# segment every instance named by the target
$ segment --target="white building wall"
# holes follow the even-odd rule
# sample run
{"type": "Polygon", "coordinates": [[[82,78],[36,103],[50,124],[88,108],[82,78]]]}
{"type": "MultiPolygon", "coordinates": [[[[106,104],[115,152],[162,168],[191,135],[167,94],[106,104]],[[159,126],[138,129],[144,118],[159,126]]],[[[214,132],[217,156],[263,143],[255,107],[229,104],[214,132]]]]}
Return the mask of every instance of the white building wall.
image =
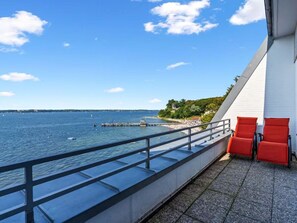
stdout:
{"type": "Polygon", "coordinates": [[[292,147],[296,152],[296,144],[297,108],[296,110],[297,102],[297,61],[295,64],[295,42],[297,38],[297,34],[274,40],[272,45],[247,82],[234,101],[228,109],[222,119],[231,119],[231,129],[235,128],[237,116],[245,116],[258,117],[258,132],[262,132],[264,117],[290,117],[290,133],[292,137],[292,147]]]}
{"type": "Polygon", "coordinates": [[[237,116],[241,116],[258,117],[258,123],[260,132],[263,124],[264,106],[265,82],[266,65],[267,61],[267,55],[265,55],[249,79],[232,104],[227,111],[222,119],[231,119],[231,128],[234,130],[237,122],[237,116]]]}
{"type": "Polygon", "coordinates": [[[296,147],[296,95],[295,89],[296,83],[295,76],[294,53],[294,35],[289,36],[274,40],[274,42],[267,54],[266,86],[265,89],[265,102],[264,117],[290,117],[290,133],[292,137],[293,151],[296,147]]]}

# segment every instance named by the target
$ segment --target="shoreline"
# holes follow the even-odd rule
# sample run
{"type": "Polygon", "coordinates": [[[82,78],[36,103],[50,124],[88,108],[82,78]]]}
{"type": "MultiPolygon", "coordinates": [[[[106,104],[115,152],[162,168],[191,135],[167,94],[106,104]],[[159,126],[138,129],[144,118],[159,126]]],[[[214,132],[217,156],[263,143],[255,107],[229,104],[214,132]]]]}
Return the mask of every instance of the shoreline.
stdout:
{"type": "MultiPolygon", "coordinates": [[[[163,126],[168,128],[172,130],[183,129],[181,128],[186,128],[199,125],[201,124],[201,121],[199,120],[191,120],[183,119],[185,120],[180,119],[164,118],[158,116],[159,119],[161,120],[173,122],[177,123],[179,124],[173,125],[163,125],[163,126]]],[[[192,133],[195,133],[201,131],[201,128],[197,127],[197,128],[192,129],[192,133]]],[[[181,132],[188,134],[188,131],[186,130],[185,130],[181,132]]]]}

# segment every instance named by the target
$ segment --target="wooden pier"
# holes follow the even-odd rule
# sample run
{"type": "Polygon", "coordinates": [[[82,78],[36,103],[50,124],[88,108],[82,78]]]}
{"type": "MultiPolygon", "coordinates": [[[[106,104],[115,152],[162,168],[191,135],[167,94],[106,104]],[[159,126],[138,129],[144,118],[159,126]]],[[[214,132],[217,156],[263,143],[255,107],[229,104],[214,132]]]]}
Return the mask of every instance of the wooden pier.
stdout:
{"type": "Polygon", "coordinates": [[[104,127],[146,127],[159,126],[172,125],[176,125],[176,123],[102,123],[101,126],[104,127]]]}

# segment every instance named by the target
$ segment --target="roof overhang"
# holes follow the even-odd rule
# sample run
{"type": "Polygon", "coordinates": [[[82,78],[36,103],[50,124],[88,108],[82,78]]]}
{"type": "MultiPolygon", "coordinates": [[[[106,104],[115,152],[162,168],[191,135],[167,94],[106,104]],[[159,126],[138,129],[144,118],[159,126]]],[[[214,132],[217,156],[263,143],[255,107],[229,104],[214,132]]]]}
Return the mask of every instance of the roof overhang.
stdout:
{"type": "Polygon", "coordinates": [[[297,23],[297,0],[264,0],[265,2],[266,17],[268,30],[268,35],[274,39],[293,34],[295,31],[297,23]]]}

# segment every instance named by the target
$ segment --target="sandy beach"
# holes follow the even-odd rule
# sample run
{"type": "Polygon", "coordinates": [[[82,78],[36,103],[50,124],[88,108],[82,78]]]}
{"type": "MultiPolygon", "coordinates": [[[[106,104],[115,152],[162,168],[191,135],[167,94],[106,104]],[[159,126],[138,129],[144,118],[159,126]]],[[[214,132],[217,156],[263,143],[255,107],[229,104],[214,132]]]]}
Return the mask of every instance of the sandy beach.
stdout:
{"type": "MultiPolygon", "coordinates": [[[[164,125],[164,127],[168,127],[168,128],[173,130],[178,129],[186,128],[199,125],[201,124],[201,121],[199,120],[188,120],[172,119],[162,119],[164,120],[174,122],[176,122],[176,125],[164,125]]],[[[201,130],[201,128],[197,127],[192,129],[192,133],[195,132],[197,132],[201,130]]],[[[184,132],[184,133],[188,134],[188,132],[187,130],[182,132],[184,132]]]]}

